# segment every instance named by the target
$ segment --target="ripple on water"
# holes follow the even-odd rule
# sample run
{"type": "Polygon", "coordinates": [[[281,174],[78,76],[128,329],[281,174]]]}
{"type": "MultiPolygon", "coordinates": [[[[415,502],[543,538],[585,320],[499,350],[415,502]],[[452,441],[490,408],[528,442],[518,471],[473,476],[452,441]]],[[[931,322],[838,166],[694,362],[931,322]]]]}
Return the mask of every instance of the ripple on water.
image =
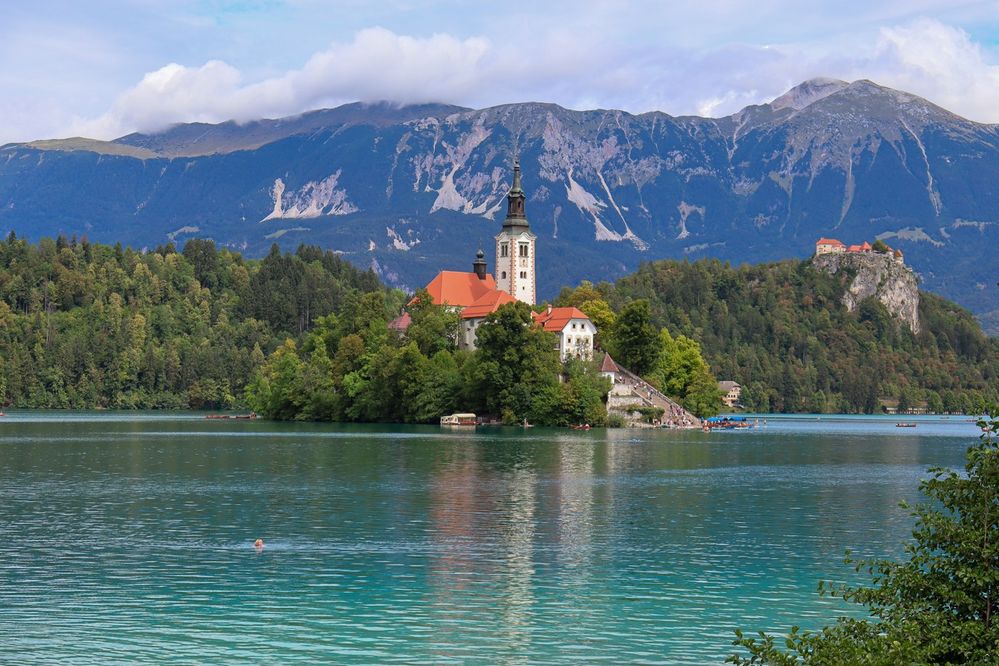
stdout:
{"type": "Polygon", "coordinates": [[[259,423],[207,425],[202,419],[45,418],[35,415],[0,431],[0,611],[0,664],[75,663],[469,663],[718,663],[729,653],[733,628],[785,630],[794,623],[818,627],[846,611],[840,602],[814,594],[819,578],[854,579],[840,559],[848,546],[861,554],[894,553],[912,524],[896,502],[914,496],[915,483],[930,464],[960,465],[966,441],[955,435],[890,437],[879,422],[868,434],[853,420],[797,428],[788,424],[745,438],[683,433],[621,433],[497,430],[460,435],[420,427],[395,431],[259,423]],[[251,544],[258,535],[267,542],[259,552],[251,544]]]}

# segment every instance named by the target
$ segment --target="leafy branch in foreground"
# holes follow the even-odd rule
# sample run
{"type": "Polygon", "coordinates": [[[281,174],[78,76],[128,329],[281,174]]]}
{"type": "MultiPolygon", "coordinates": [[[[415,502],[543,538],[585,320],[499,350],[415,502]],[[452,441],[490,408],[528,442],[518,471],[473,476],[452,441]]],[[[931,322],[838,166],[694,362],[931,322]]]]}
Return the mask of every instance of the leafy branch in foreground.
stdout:
{"type": "Polygon", "coordinates": [[[911,507],[916,521],[912,542],[904,548],[909,559],[900,562],[884,559],[849,561],[872,576],[871,587],[820,586],[821,591],[868,607],[871,618],[863,620],[844,618],[818,632],[801,631],[796,627],[782,640],[761,632],[752,638],[737,630],[734,644],[749,652],[731,655],[727,662],[744,666],[766,664],[785,666],[797,664],[999,664],[999,531],[999,410],[994,408],[977,423],[984,430],[979,443],[967,449],[965,474],[940,468],[930,469],[932,477],[920,483],[920,490],[931,502],[911,507]]]}

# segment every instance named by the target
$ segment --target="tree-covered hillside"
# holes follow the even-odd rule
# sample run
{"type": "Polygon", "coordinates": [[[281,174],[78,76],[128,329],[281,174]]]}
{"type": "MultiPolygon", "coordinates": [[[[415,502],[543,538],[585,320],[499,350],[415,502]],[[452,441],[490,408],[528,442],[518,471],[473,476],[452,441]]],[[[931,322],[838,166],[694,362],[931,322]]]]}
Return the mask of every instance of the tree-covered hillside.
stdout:
{"type": "Polygon", "coordinates": [[[0,242],[0,402],[28,407],[125,408],[191,407],[208,408],[231,406],[241,400],[246,382],[265,359],[287,336],[302,336],[316,318],[351,306],[363,292],[385,291],[375,274],[360,271],[333,253],[301,246],[295,254],[281,254],[276,248],[262,261],[245,261],[239,254],[217,249],[211,241],[191,240],[179,254],[171,244],[148,253],[62,238],[31,244],[12,235],[0,242]]]}
{"type": "MultiPolygon", "coordinates": [[[[602,283],[595,288],[615,310],[634,298],[649,300],[654,324],[699,342],[715,376],[736,381],[744,387],[743,402],[751,410],[797,412],[871,412],[880,409],[882,399],[910,406],[925,400],[933,411],[979,411],[987,401],[996,401],[999,372],[999,340],[986,337],[970,313],[943,298],[923,292],[920,301],[921,331],[917,336],[896,321],[881,303],[871,297],[851,314],[840,302],[851,275],[829,275],[813,268],[810,261],[792,261],[737,267],[715,260],[692,262],[661,261],[644,264],[637,272],[612,284],[602,283]]],[[[558,301],[570,301],[574,291],[564,290],[558,301]]]]}

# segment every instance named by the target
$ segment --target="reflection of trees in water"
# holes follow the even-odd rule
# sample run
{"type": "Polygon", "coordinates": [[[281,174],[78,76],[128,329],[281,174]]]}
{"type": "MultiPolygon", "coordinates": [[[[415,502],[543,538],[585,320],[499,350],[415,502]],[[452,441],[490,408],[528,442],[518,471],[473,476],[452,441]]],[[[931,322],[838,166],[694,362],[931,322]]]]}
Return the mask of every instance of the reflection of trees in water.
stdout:
{"type": "Polygon", "coordinates": [[[502,501],[497,506],[504,551],[505,568],[502,572],[503,581],[500,605],[502,622],[501,633],[508,648],[516,651],[530,644],[534,610],[534,595],[533,591],[535,570],[534,555],[536,496],[536,474],[531,470],[519,469],[506,476],[507,481],[502,501]]]}

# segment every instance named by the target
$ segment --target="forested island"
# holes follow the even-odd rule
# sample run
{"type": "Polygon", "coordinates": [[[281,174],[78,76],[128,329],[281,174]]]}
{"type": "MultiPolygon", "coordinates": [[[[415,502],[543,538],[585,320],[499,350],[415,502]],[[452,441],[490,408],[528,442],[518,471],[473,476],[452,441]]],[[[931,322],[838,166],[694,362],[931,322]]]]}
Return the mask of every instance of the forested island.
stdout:
{"type": "MultiPolygon", "coordinates": [[[[530,307],[514,303],[494,313],[476,351],[458,350],[455,344],[456,316],[417,298],[409,308],[413,323],[403,336],[386,326],[411,300],[400,291],[386,288],[372,271],[359,270],[336,253],[305,245],[288,254],[274,246],[265,258],[252,261],[207,240],[189,240],[180,251],[170,244],[145,252],[62,237],[31,243],[12,235],[0,242],[0,403],[36,408],[251,408],[272,418],[351,421],[432,422],[448,411],[467,410],[547,424],[603,423],[607,383],[592,361],[560,361],[546,332],[531,326],[530,307]]],[[[846,278],[817,272],[807,260],[735,268],[713,260],[693,262],[657,261],[620,280],[563,290],[555,304],[577,306],[599,326],[599,346],[697,414],[710,414],[719,407],[715,378],[741,382],[747,408],[763,411],[873,412],[885,396],[912,403],[924,400],[933,411],[974,411],[996,397],[999,351],[998,341],[986,337],[968,312],[941,298],[923,292],[920,305],[921,331],[914,335],[872,298],[850,313],[840,303],[846,278]]]]}

